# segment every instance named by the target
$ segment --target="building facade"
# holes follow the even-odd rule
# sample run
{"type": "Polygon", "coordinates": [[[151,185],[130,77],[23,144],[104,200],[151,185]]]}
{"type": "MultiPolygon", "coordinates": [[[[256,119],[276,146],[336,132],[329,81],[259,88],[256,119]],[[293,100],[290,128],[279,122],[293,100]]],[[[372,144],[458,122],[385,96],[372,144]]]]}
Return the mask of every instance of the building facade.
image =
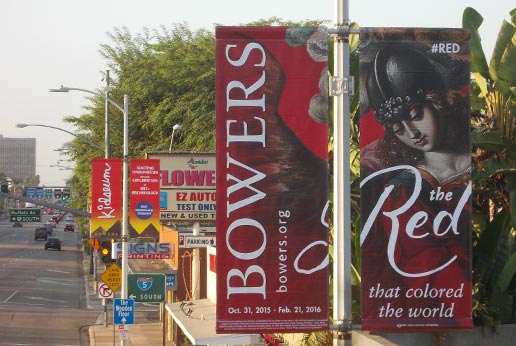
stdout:
{"type": "Polygon", "coordinates": [[[12,178],[18,178],[22,179],[26,178],[33,179],[36,174],[36,138],[7,138],[0,135],[0,175],[12,178]]]}

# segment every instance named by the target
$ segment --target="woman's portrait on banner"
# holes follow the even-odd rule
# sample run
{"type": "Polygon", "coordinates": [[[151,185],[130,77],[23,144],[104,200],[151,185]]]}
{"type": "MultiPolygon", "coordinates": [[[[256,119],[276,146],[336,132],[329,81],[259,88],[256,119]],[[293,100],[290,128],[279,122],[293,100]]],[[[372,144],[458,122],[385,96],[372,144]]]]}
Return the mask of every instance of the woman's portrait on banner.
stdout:
{"type": "Polygon", "coordinates": [[[364,329],[397,329],[396,325],[404,325],[411,329],[453,329],[471,327],[471,160],[469,93],[469,33],[456,29],[372,29],[362,31],[360,45],[361,177],[362,316],[364,329]]]}

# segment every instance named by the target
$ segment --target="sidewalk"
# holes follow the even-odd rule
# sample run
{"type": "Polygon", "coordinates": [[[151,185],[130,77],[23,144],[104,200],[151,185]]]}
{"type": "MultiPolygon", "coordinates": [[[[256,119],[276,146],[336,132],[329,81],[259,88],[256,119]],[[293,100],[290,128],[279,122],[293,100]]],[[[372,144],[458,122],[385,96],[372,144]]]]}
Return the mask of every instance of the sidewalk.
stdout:
{"type": "MultiPolygon", "coordinates": [[[[126,325],[128,331],[128,337],[125,341],[125,346],[148,346],[159,345],[166,346],[173,345],[171,341],[165,341],[164,336],[163,325],[160,319],[160,313],[159,304],[153,304],[135,303],[135,324],[130,325],[126,325]]],[[[102,301],[97,295],[93,288],[93,276],[90,272],[90,260],[87,255],[84,260],[84,273],[87,298],[88,308],[99,311],[99,316],[95,324],[89,327],[89,346],[111,346],[121,344],[120,337],[119,326],[112,323],[113,315],[113,307],[112,303],[107,306],[107,314],[108,322],[106,327],[104,308],[102,301]]],[[[139,273],[154,272],[170,269],[167,264],[160,260],[129,260],[129,272],[139,273]]],[[[101,273],[105,270],[104,265],[99,261],[97,261],[97,275],[101,273]]]]}

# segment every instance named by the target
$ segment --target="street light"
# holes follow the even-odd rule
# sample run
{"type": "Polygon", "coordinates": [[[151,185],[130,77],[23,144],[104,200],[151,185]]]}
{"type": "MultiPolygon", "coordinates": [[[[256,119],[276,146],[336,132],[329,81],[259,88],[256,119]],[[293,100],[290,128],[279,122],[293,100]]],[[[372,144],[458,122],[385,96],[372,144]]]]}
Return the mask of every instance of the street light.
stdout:
{"type": "Polygon", "coordinates": [[[77,138],[81,141],[94,147],[102,151],[105,149],[95,143],[90,141],[79,135],[64,129],[57,127],[48,125],[40,124],[35,124],[17,123],[15,126],[18,128],[23,128],[32,126],[37,127],[42,127],[49,128],[61,131],[69,134],[77,138]]]}
{"type": "Polygon", "coordinates": [[[178,124],[175,124],[173,127],[173,129],[171,137],[169,149],[169,153],[171,153],[172,147],[174,136],[175,131],[178,130],[182,129],[182,125],[178,124]]]}
{"type": "Polygon", "coordinates": [[[105,95],[97,92],[86,89],[62,86],[57,89],[49,89],[49,92],[60,92],[79,91],[91,94],[102,98],[117,108],[123,113],[124,118],[123,143],[124,141],[123,158],[123,186],[122,227],[122,234],[121,238],[122,246],[122,272],[121,295],[121,299],[127,299],[128,295],[127,279],[128,273],[128,179],[129,175],[128,158],[128,108],[128,96],[124,94],[124,100],[123,107],[105,95]]]}

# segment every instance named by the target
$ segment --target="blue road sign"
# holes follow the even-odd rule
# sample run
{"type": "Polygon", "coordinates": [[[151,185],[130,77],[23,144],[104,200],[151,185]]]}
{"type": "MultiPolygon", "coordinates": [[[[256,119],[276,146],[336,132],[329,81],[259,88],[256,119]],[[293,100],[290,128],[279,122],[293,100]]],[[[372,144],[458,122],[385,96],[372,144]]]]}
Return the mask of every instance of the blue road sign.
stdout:
{"type": "Polygon", "coordinates": [[[177,289],[176,282],[176,273],[165,273],[166,277],[166,289],[169,290],[175,290],[177,289]]]}
{"type": "Polygon", "coordinates": [[[30,198],[34,198],[36,194],[36,189],[33,187],[27,187],[26,190],[26,197],[30,198]]]}
{"type": "Polygon", "coordinates": [[[134,299],[126,299],[114,298],[113,314],[113,318],[114,324],[134,324],[134,299]]]}

